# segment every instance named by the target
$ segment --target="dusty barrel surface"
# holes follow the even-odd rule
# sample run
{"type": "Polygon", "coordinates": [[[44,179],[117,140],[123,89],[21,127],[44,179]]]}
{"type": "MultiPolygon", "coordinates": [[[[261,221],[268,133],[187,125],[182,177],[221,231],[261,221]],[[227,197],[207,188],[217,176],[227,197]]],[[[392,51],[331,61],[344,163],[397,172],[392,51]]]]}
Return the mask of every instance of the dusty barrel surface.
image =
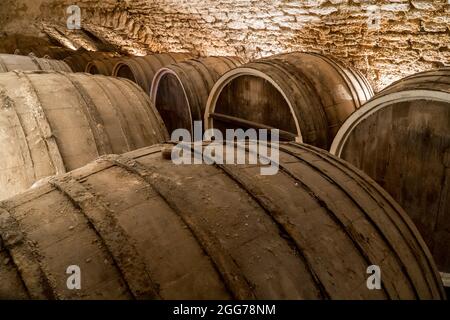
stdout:
{"type": "Polygon", "coordinates": [[[154,54],[141,57],[124,58],[116,64],[113,70],[113,76],[126,78],[136,83],[149,95],[151,91],[151,85],[155,75],[158,70],[170,64],[175,63],[192,58],[192,55],[185,53],[163,53],[161,54],[154,54]]]}
{"type": "Polygon", "coordinates": [[[287,54],[281,54],[255,61],[230,71],[220,78],[212,90],[208,100],[205,118],[207,128],[215,128],[220,130],[240,128],[275,128],[280,130],[280,137],[285,140],[295,140],[307,143],[315,146],[328,149],[336,132],[348,116],[374,95],[369,84],[362,74],[331,59],[318,54],[297,52],[287,54]]]}
{"type": "Polygon", "coordinates": [[[44,70],[49,71],[53,70],[55,71],[59,71],[72,72],[71,68],[63,61],[47,59],[39,58],[32,56],[26,56],[6,54],[0,54],[0,73],[5,72],[16,70],[27,71],[37,71],[44,70]]]}
{"type": "Polygon", "coordinates": [[[357,166],[373,178],[390,193],[412,218],[425,239],[433,254],[440,271],[450,272],[450,68],[444,68],[439,70],[424,72],[402,79],[381,92],[349,118],[338,133],[330,151],[357,166]]]}
{"type": "Polygon", "coordinates": [[[150,96],[153,103],[160,113],[170,133],[179,128],[190,129],[193,133],[193,121],[203,121],[207,101],[209,94],[215,83],[224,73],[239,66],[243,63],[239,58],[233,57],[209,57],[205,58],[188,60],[167,66],[159,70],[155,76],[153,82],[150,96]]]}
{"type": "Polygon", "coordinates": [[[73,54],[74,54],[74,50],[69,49],[60,47],[50,46],[38,46],[30,48],[29,47],[28,53],[38,57],[44,58],[49,57],[47,58],[62,60],[67,57],[73,54]]]}
{"type": "Polygon", "coordinates": [[[107,59],[112,58],[116,56],[116,54],[112,52],[107,52],[85,51],[80,51],[82,52],[77,52],[65,58],[64,61],[71,67],[74,72],[85,72],[88,63],[94,60],[103,59],[107,59]]]}
{"type": "Polygon", "coordinates": [[[74,50],[59,47],[51,46],[35,46],[37,47],[32,47],[24,49],[17,49],[11,53],[19,55],[27,55],[36,57],[41,58],[62,60],[70,55],[74,54],[74,50]]]}
{"type": "Polygon", "coordinates": [[[164,141],[167,137],[167,132],[159,115],[147,96],[139,87],[127,80],[101,76],[92,76],[85,74],[46,72],[11,72],[0,74],[0,160],[0,199],[14,195],[30,187],[39,179],[79,168],[103,154],[122,153],[164,141]]]}
{"type": "Polygon", "coordinates": [[[113,71],[114,67],[120,60],[120,58],[107,58],[109,59],[104,59],[94,60],[90,62],[87,64],[85,72],[87,73],[94,74],[99,74],[107,76],[112,76],[113,71]]]}
{"type": "Polygon", "coordinates": [[[260,176],[260,166],[231,165],[176,165],[166,156],[168,145],[158,145],[142,149],[120,156],[105,156],[84,167],[62,176],[52,178],[37,188],[0,203],[0,235],[3,241],[0,254],[9,261],[0,271],[0,294],[3,298],[66,299],[387,299],[444,299],[442,283],[428,250],[411,220],[383,189],[354,167],[322,150],[310,146],[287,143],[280,146],[280,170],[276,175],[260,176]],[[83,278],[81,290],[68,290],[66,268],[72,265],[79,266],[83,278]],[[367,284],[367,268],[374,265],[379,266],[382,273],[382,290],[369,290],[367,284]]]}

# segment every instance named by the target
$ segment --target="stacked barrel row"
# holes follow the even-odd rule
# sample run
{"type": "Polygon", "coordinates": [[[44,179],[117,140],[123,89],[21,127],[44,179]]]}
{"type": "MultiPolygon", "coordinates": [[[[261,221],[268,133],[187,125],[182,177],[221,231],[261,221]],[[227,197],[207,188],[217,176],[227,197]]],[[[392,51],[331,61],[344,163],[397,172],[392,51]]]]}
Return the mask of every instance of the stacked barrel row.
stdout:
{"type": "MultiPolygon", "coordinates": [[[[67,57],[63,61],[39,58],[32,56],[0,55],[0,70],[4,72],[15,70],[20,70],[69,72],[87,69],[94,73],[112,74],[108,81],[129,80],[136,83],[148,95],[169,133],[181,128],[189,130],[192,137],[195,121],[202,121],[207,118],[206,128],[216,128],[224,131],[230,128],[279,128],[282,140],[304,142],[326,149],[341,123],[355,110],[371,97],[373,93],[367,81],[360,73],[329,58],[317,54],[295,53],[275,56],[243,65],[242,61],[235,57],[216,57],[196,58],[184,53],[171,53],[155,54],[142,57],[116,57],[113,53],[91,52],[85,51],[67,57]]],[[[30,179],[25,179],[26,183],[21,183],[7,175],[3,180],[22,186],[30,186],[30,179]]],[[[17,193],[21,188],[9,187],[2,193],[10,195],[17,193]]],[[[11,80],[17,87],[15,75],[4,75],[4,82],[11,80]]],[[[50,95],[56,95],[64,86],[55,85],[50,95]]],[[[76,73],[59,75],[69,79],[82,76],[76,73]]],[[[23,100],[27,99],[28,91],[19,91],[23,100]]],[[[35,96],[40,97],[39,89],[33,87],[29,92],[36,92],[35,96]]],[[[62,93],[61,99],[55,99],[56,103],[67,102],[62,93]]],[[[34,73],[33,78],[51,79],[34,73]]],[[[3,91],[13,91],[6,82],[3,91]]],[[[11,94],[8,99],[12,101],[19,99],[11,94]]],[[[84,74],[85,79],[98,79],[98,77],[90,77],[84,74]]],[[[83,103],[90,105],[94,97],[83,103]]],[[[97,85],[93,91],[90,96],[100,89],[97,85]]],[[[43,80],[44,85],[50,87],[47,80],[43,80]]],[[[81,92],[84,99],[89,93],[81,92]]],[[[25,138],[29,138],[30,134],[25,131],[25,138]]],[[[4,147],[6,154],[12,154],[4,147]]],[[[80,92],[80,84],[75,87],[80,92]]],[[[44,89],[42,95],[48,94],[44,89]]]]}
{"type": "MultiPolygon", "coordinates": [[[[216,57],[196,58],[189,54],[177,53],[156,54],[143,57],[122,57],[112,54],[82,52],[59,61],[41,61],[35,57],[27,57],[27,67],[2,59],[3,71],[0,75],[0,158],[0,199],[0,259],[6,267],[0,268],[0,298],[7,299],[439,299],[445,299],[441,278],[429,250],[414,224],[394,199],[369,177],[349,164],[326,152],[342,124],[372,98],[373,92],[367,80],[357,71],[323,55],[307,53],[282,54],[244,64],[237,57],[216,57]],[[169,159],[176,143],[168,143],[170,133],[176,129],[194,130],[194,121],[203,121],[206,129],[279,129],[281,140],[278,173],[266,177],[259,174],[264,165],[176,165],[169,159]],[[79,290],[68,289],[66,269],[71,265],[79,266],[83,272],[83,287],[79,290]],[[368,268],[375,265],[382,269],[382,288],[372,291],[367,284],[368,268]],[[89,72],[97,74],[73,73],[68,70],[89,72]]],[[[250,142],[246,145],[234,144],[234,151],[254,152],[250,142]]],[[[268,156],[258,149],[259,157],[268,156]]],[[[191,146],[193,155],[199,150],[191,146]]],[[[204,143],[203,150],[212,146],[204,143]]]]}

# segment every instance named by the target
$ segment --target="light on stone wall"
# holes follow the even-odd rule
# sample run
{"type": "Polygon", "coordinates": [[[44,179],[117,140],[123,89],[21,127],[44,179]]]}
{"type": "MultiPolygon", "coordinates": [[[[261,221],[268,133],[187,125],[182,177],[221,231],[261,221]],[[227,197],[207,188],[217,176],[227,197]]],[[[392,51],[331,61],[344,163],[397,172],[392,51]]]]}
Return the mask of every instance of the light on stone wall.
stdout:
{"type": "MultiPolygon", "coordinates": [[[[124,51],[127,51],[128,54],[135,56],[146,56],[148,53],[141,49],[133,48],[128,48],[124,51]]],[[[125,49],[124,47],[123,49],[125,49]]]]}
{"type": "Polygon", "coordinates": [[[74,42],[61,33],[53,26],[49,24],[43,23],[42,24],[42,30],[51,38],[60,43],[63,47],[68,48],[72,50],[77,50],[78,48],[74,43],[74,42]]]}

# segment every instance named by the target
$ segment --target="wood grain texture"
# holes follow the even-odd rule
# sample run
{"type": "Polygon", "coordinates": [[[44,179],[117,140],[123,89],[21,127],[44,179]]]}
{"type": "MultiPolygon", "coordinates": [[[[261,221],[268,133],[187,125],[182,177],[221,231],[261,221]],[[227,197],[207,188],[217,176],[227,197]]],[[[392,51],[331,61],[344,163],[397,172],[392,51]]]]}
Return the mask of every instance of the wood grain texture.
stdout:
{"type": "Polygon", "coordinates": [[[148,97],[139,87],[127,80],[101,76],[91,76],[86,74],[49,72],[18,72],[0,73],[0,159],[0,200],[23,191],[33,185],[37,180],[56,174],[61,174],[82,166],[103,154],[122,153],[164,141],[169,137],[158,113],[151,103],[148,97]]]}
{"type": "Polygon", "coordinates": [[[243,63],[239,58],[233,57],[208,57],[206,58],[192,59],[170,65],[159,70],[155,76],[152,84],[151,99],[157,109],[158,109],[169,132],[182,128],[190,130],[193,135],[193,121],[203,121],[207,102],[209,94],[215,83],[224,73],[239,66],[243,63]]]}
{"type": "Polygon", "coordinates": [[[86,65],[86,69],[85,71],[86,73],[95,74],[99,74],[107,76],[112,76],[113,70],[115,65],[119,62],[120,58],[109,58],[107,59],[99,59],[91,61],[86,65]]]}
{"type": "Polygon", "coordinates": [[[88,63],[94,60],[112,58],[117,56],[117,54],[110,52],[85,51],[76,51],[75,53],[63,59],[68,64],[74,72],[85,72],[88,63]]]}
{"type": "MultiPolygon", "coordinates": [[[[178,299],[444,299],[441,279],[428,250],[412,222],[392,198],[368,177],[347,163],[317,148],[291,143],[282,143],[280,147],[280,171],[274,176],[261,176],[259,165],[176,165],[161,154],[163,150],[172,148],[173,144],[157,145],[118,156],[104,156],[84,167],[60,177],[53,178],[39,187],[0,203],[6,214],[16,220],[15,228],[34,244],[31,251],[39,260],[40,271],[50,281],[54,297],[68,299],[128,299],[145,298],[178,299]],[[83,277],[81,290],[71,291],[66,288],[66,267],[74,264],[80,266],[83,277]],[[382,290],[368,290],[366,269],[371,265],[380,265],[382,272],[382,290]]],[[[31,297],[34,283],[26,276],[16,281],[25,262],[14,258],[14,248],[6,246],[0,254],[12,256],[7,271],[0,272],[0,293],[4,294],[3,286],[11,288],[3,298],[31,297]]],[[[7,237],[6,231],[0,228],[0,238],[7,237]]]]}
{"type": "Polygon", "coordinates": [[[381,92],[347,120],[338,134],[331,149],[332,152],[360,168],[373,178],[399,202],[412,218],[429,246],[441,271],[450,272],[450,164],[449,160],[450,148],[450,67],[437,70],[420,73],[406,78],[395,83],[381,92]]]}
{"type": "Polygon", "coordinates": [[[212,90],[207,103],[205,118],[207,129],[216,128],[222,131],[228,128],[234,129],[240,127],[244,121],[248,121],[276,128],[293,134],[297,137],[297,141],[304,142],[321,148],[328,149],[338,129],[348,116],[374,95],[369,84],[360,73],[329,58],[318,54],[294,52],[295,53],[282,54],[254,61],[228,72],[219,79],[212,90]],[[230,116],[244,120],[234,124],[215,119],[214,114],[230,116]]]}
{"type": "Polygon", "coordinates": [[[113,69],[113,76],[126,78],[136,83],[148,94],[150,94],[153,79],[158,70],[170,64],[192,58],[193,56],[187,53],[163,53],[161,54],[154,54],[141,57],[124,58],[117,62],[113,69]]]}
{"type": "Polygon", "coordinates": [[[16,70],[25,71],[57,71],[72,72],[71,67],[63,61],[49,59],[37,58],[33,56],[24,56],[8,54],[0,54],[0,72],[7,72],[16,70]]]}

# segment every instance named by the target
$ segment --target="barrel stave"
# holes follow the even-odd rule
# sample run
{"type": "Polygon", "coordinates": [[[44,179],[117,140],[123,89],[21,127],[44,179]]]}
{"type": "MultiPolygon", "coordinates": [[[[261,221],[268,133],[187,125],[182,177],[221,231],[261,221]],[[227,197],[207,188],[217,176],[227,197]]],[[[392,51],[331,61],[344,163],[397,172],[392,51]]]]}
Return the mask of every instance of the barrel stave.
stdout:
{"type": "Polygon", "coordinates": [[[212,90],[208,100],[205,117],[208,128],[217,128],[223,131],[229,127],[234,128],[244,122],[255,122],[257,127],[267,126],[279,129],[297,136],[295,140],[305,142],[326,149],[330,146],[332,141],[340,126],[350,114],[358,108],[373,95],[373,91],[360,72],[322,55],[311,53],[294,52],[287,54],[280,54],[254,61],[227,73],[220,78],[212,90]],[[214,119],[216,114],[230,116],[242,121],[236,121],[234,126],[229,123],[224,123],[219,119],[214,119]]]}
{"type": "Polygon", "coordinates": [[[48,72],[10,72],[0,74],[1,91],[0,96],[1,109],[0,118],[2,148],[0,152],[2,158],[0,180],[0,199],[10,196],[26,189],[39,179],[56,174],[61,174],[80,167],[103,154],[122,153],[164,141],[168,138],[167,132],[159,115],[144,92],[134,84],[127,80],[101,76],[90,76],[86,74],[48,72]],[[58,95],[62,99],[54,99],[58,95]]]}
{"type": "Polygon", "coordinates": [[[71,69],[65,62],[56,60],[49,59],[37,58],[33,56],[24,56],[8,54],[0,54],[0,72],[7,72],[16,70],[25,71],[37,71],[41,70],[48,71],[58,71],[71,72],[71,69]]]}
{"type": "Polygon", "coordinates": [[[450,264],[448,257],[449,240],[448,231],[450,211],[447,205],[449,192],[448,185],[450,175],[444,158],[450,147],[450,110],[449,106],[450,96],[450,74],[445,67],[441,70],[423,72],[398,81],[381,92],[348,119],[339,132],[331,148],[332,152],[360,168],[379,183],[383,187],[401,204],[414,221],[430,249],[441,271],[448,272],[450,264]]]}
{"type": "Polygon", "coordinates": [[[20,230],[35,230],[27,235],[34,242],[44,274],[51,280],[53,293],[56,297],[94,299],[103,294],[105,298],[127,299],[143,297],[142,292],[152,292],[147,298],[180,299],[444,299],[441,281],[428,251],[413,225],[398,205],[369,178],[346,163],[310,146],[294,144],[280,144],[280,171],[274,176],[259,176],[260,166],[213,165],[177,166],[162,156],[161,151],[174,145],[166,144],[142,149],[120,156],[105,156],[90,164],[64,176],[52,178],[41,186],[1,204],[14,217],[20,217],[20,230]],[[85,280],[90,290],[68,291],[62,285],[66,281],[65,267],[67,263],[80,265],[84,273],[96,275],[85,280]],[[368,290],[366,268],[374,263],[383,269],[383,290],[368,290]],[[79,250],[72,250],[73,234],[86,234],[86,244],[79,250]],[[114,289],[110,290],[101,280],[111,282],[114,289]],[[136,273],[141,268],[147,272],[136,273]]]}
{"type": "Polygon", "coordinates": [[[118,55],[112,52],[107,52],[87,51],[81,50],[65,58],[64,61],[71,67],[74,72],[85,72],[87,65],[92,61],[98,59],[109,59],[118,55]]]}
{"type": "Polygon", "coordinates": [[[109,76],[111,76],[115,65],[119,60],[119,58],[110,58],[106,59],[97,59],[90,62],[86,65],[86,68],[85,72],[88,73],[95,74],[99,74],[109,76]]]}
{"type": "Polygon", "coordinates": [[[151,98],[156,107],[159,111],[169,131],[173,132],[174,130],[183,128],[189,130],[193,133],[193,121],[203,121],[208,97],[211,90],[220,76],[231,69],[235,68],[241,64],[240,58],[232,57],[208,57],[206,58],[192,59],[169,65],[159,70],[155,76],[152,85],[151,98]]]}
{"type": "Polygon", "coordinates": [[[155,75],[158,70],[167,65],[185,60],[191,58],[191,54],[177,53],[164,53],[160,54],[153,54],[142,57],[124,58],[115,64],[112,74],[117,77],[121,77],[126,78],[136,83],[146,92],[150,95],[152,82],[155,75]]]}

